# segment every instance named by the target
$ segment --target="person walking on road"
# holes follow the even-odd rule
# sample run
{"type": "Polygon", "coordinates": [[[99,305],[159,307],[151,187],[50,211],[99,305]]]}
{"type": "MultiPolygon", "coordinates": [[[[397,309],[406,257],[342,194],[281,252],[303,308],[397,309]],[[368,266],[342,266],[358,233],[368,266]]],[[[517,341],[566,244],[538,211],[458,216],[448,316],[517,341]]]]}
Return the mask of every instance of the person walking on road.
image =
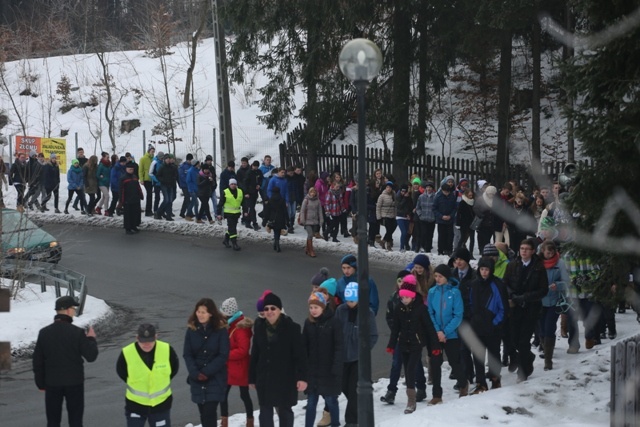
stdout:
{"type": "Polygon", "coordinates": [[[223,212],[227,222],[227,229],[223,243],[228,248],[232,247],[236,251],[241,250],[237,242],[238,233],[237,232],[237,228],[238,222],[242,213],[242,204],[244,201],[243,191],[238,188],[237,180],[233,178],[229,180],[229,188],[226,188],[221,194],[217,209],[217,218],[220,222],[223,217],[223,212]]]}
{"type": "Polygon", "coordinates": [[[33,355],[33,369],[36,386],[45,392],[45,403],[47,422],[47,427],[57,427],[61,425],[63,399],[66,401],[69,423],[69,427],[81,427],[83,423],[84,401],[84,361],[93,362],[97,359],[98,349],[95,332],[91,326],[85,334],[85,330],[72,324],[78,303],[72,296],[64,296],[57,299],[55,303],[55,309],[57,313],[52,324],[40,330],[33,355]]]}
{"type": "Polygon", "coordinates": [[[139,326],[136,341],[123,348],[116,363],[116,370],[118,375],[127,385],[125,397],[125,414],[127,422],[127,427],[144,427],[148,420],[149,426],[171,426],[170,414],[173,398],[170,382],[179,370],[179,360],[176,353],[169,343],[157,340],[156,328],[152,325],[146,323],[139,326]]]}

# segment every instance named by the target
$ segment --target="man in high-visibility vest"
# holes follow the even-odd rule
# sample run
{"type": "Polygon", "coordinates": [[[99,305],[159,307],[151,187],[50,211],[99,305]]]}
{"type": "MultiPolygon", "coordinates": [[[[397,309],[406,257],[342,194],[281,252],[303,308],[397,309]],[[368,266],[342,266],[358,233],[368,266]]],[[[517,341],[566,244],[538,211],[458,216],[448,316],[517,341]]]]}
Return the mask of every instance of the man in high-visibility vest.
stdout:
{"type": "Polygon", "coordinates": [[[227,221],[227,230],[224,238],[223,243],[227,248],[233,247],[234,250],[238,251],[241,249],[237,243],[237,225],[241,215],[242,215],[242,205],[244,202],[244,195],[242,190],[238,188],[237,180],[232,178],[229,181],[229,187],[224,190],[220,195],[220,199],[217,208],[217,218],[220,222],[222,220],[223,214],[227,221]]]}
{"type": "Polygon", "coordinates": [[[118,359],[116,367],[118,376],[127,383],[125,399],[125,414],[127,421],[127,427],[143,427],[148,420],[149,426],[171,426],[170,413],[172,402],[171,379],[177,374],[179,367],[179,360],[175,351],[168,343],[157,340],[156,328],[150,324],[143,324],[139,326],[136,342],[124,347],[118,359]]]}

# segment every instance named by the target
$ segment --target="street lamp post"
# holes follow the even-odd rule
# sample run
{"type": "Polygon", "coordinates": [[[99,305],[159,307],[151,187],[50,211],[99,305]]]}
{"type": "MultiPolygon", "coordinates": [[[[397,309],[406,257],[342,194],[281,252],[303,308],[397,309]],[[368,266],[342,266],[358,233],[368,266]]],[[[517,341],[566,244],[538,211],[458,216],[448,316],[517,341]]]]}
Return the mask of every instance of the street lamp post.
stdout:
{"type": "Polygon", "coordinates": [[[358,191],[357,198],[358,212],[357,216],[358,254],[358,303],[359,347],[358,382],[357,386],[358,400],[358,426],[374,426],[373,398],[371,372],[371,355],[369,313],[369,276],[367,226],[366,175],[365,148],[365,93],[369,82],[377,76],[382,65],[382,54],[376,44],[369,40],[360,38],[349,41],[343,48],[339,57],[339,66],[342,72],[355,86],[357,95],[358,131],[358,172],[357,181],[358,191]]]}

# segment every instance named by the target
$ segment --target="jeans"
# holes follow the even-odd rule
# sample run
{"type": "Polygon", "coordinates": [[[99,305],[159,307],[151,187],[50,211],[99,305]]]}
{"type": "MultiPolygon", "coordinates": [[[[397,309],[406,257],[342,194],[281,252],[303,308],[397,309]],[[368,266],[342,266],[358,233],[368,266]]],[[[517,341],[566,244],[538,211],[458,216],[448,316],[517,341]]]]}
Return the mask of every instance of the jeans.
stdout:
{"type": "Polygon", "coordinates": [[[292,227],[295,223],[296,212],[296,208],[297,206],[296,201],[290,201],[287,206],[287,210],[289,221],[289,226],[292,227]]]}
{"type": "Polygon", "coordinates": [[[172,208],[172,203],[175,198],[175,189],[174,187],[162,185],[161,188],[163,198],[162,203],[159,207],[156,213],[157,216],[161,216],[165,215],[168,217],[173,217],[172,208]]]}
{"type": "MultiPolygon", "coordinates": [[[[398,390],[397,384],[401,375],[402,365],[402,353],[398,344],[397,344],[394,350],[389,380],[388,390],[395,392],[398,390]]],[[[415,388],[422,390],[426,390],[426,385],[427,381],[424,372],[424,366],[422,360],[422,353],[421,353],[416,367],[416,371],[414,376],[415,380],[415,388]]],[[[406,371],[405,376],[406,378],[406,371]]]]}
{"type": "Polygon", "coordinates": [[[153,212],[155,213],[157,212],[159,208],[160,200],[161,189],[160,185],[153,185],[154,200],[153,205],[153,212]]]}
{"type": "Polygon", "coordinates": [[[199,206],[198,205],[198,201],[197,192],[191,192],[189,193],[190,197],[189,204],[187,208],[187,211],[186,216],[193,217],[198,213],[199,206]]]}
{"type": "Polygon", "coordinates": [[[218,206],[217,200],[217,196],[215,190],[214,190],[211,195],[211,200],[213,207],[212,213],[213,212],[215,213],[217,210],[217,204],[218,206]]]}
{"type": "Polygon", "coordinates": [[[52,387],[48,386],[45,391],[45,404],[47,420],[47,427],[57,427],[61,426],[62,410],[63,400],[66,400],[66,404],[69,422],[69,427],[82,427],[83,423],[84,399],[84,384],[74,386],[52,387]]]}
{"type": "Polygon", "coordinates": [[[151,427],[152,426],[160,425],[171,426],[170,413],[170,409],[169,411],[158,413],[151,413],[141,414],[125,411],[125,414],[127,422],[127,427],[144,427],[147,421],[151,427]]]}
{"type": "Polygon", "coordinates": [[[400,250],[404,250],[406,246],[408,243],[408,233],[409,225],[410,221],[407,219],[402,218],[404,219],[397,219],[397,224],[401,234],[400,239],[400,250]]]}
{"type": "Polygon", "coordinates": [[[560,315],[556,311],[555,305],[550,307],[543,307],[542,315],[540,317],[539,324],[540,334],[541,338],[548,337],[555,337],[557,321],[560,315]]]}
{"type": "MultiPolygon", "coordinates": [[[[317,403],[318,403],[319,395],[315,392],[309,392],[307,396],[307,405],[305,417],[305,427],[314,427],[315,423],[317,403]]],[[[331,426],[340,426],[340,418],[338,396],[331,396],[323,395],[326,406],[331,416],[331,426]]]]}

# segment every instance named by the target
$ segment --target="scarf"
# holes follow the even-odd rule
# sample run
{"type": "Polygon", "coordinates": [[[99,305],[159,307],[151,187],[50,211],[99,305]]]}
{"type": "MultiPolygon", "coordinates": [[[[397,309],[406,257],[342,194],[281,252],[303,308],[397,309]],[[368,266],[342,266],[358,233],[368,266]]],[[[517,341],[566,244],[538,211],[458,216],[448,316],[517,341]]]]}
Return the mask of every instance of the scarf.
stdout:
{"type": "Polygon", "coordinates": [[[549,269],[554,267],[557,263],[559,259],[560,255],[557,251],[554,256],[552,258],[548,259],[544,259],[543,261],[545,269],[549,269]]]}
{"type": "Polygon", "coordinates": [[[463,194],[462,197],[462,198],[469,206],[473,206],[475,201],[474,199],[470,199],[463,194]]]}

